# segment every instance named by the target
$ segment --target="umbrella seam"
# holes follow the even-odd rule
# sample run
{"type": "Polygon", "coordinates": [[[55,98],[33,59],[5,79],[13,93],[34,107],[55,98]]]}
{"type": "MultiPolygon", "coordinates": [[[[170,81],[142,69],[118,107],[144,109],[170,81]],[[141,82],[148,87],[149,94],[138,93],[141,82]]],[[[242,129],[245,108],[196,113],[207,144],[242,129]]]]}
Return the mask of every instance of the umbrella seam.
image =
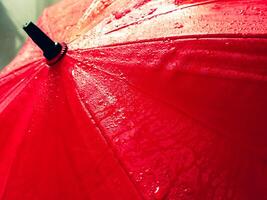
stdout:
{"type": "Polygon", "coordinates": [[[41,57],[40,59],[36,60],[35,60],[24,65],[18,68],[8,72],[5,74],[0,74],[0,79],[4,79],[9,77],[7,76],[15,75],[15,74],[20,72],[22,70],[27,70],[27,68],[31,68],[32,66],[30,65],[34,65],[37,64],[43,60],[41,57]]]}
{"type": "MultiPolygon", "coordinates": [[[[118,162],[118,163],[128,179],[132,184],[134,186],[135,190],[141,199],[145,199],[143,195],[138,189],[138,187],[133,179],[129,176],[127,168],[123,162],[121,160],[118,155],[118,153],[116,149],[115,149],[110,141],[105,134],[105,133],[102,126],[100,124],[96,119],[95,115],[94,115],[92,110],[91,109],[86,107],[82,101],[80,96],[78,90],[75,88],[77,99],[78,97],[80,103],[83,108],[83,110],[87,111],[86,114],[90,116],[88,117],[92,119],[96,125],[98,130],[102,137],[108,145],[112,151],[114,155],[114,157],[118,162]]],[[[74,85],[76,85],[76,84],[73,80],[74,85]]],[[[75,58],[74,60],[76,60],[75,58]]]]}
{"type": "MultiPolygon", "coordinates": [[[[80,48],[70,49],[70,50],[74,51],[81,50],[79,51],[93,50],[103,48],[108,48],[112,47],[125,46],[133,44],[153,43],[158,41],[162,41],[162,42],[166,41],[175,40],[192,40],[211,39],[262,39],[267,40],[267,33],[259,34],[238,34],[232,33],[234,34],[228,33],[230,34],[204,34],[188,35],[172,36],[161,38],[163,37],[151,39],[145,39],[134,41],[125,42],[112,44],[109,44],[101,46],[92,47],[84,48],[80,48]]],[[[74,43],[72,42],[68,44],[71,45],[74,43]]]]}
{"type": "Polygon", "coordinates": [[[118,153],[113,146],[110,141],[105,135],[105,133],[102,127],[96,119],[91,109],[87,108],[81,100],[80,94],[79,96],[77,89],[76,92],[76,93],[81,103],[83,108],[88,111],[88,115],[90,115],[91,120],[93,120],[98,128],[99,132],[102,136],[103,140],[104,138],[106,142],[112,151],[114,155],[114,157],[118,162],[118,163],[124,172],[128,179],[132,184],[134,186],[135,190],[139,195],[142,199],[145,199],[141,193],[138,189],[138,188],[134,180],[129,176],[128,171],[126,168],[126,167],[121,160],[118,155],[118,153]]]}
{"type": "MultiPolygon", "coordinates": [[[[11,176],[11,172],[14,166],[15,159],[19,156],[18,155],[19,150],[22,146],[24,139],[25,141],[25,135],[23,135],[24,137],[22,137],[20,142],[15,152],[15,155],[12,161],[11,160],[11,164],[9,168],[7,177],[5,182],[4,185],[3,193],[1,194],[0,195],[1,196],[0,199],[2,199],[6,194],[6,189],[5,189],[7,186],[9,177],[11,176]]],[[[35,72],[27,82],[28,83],[30,83],[33,79],[34,81],[34,77],[42,70],[44,69],[42,68],[41,68],[36,72],[35,72]]],[[[28,85],[27,83],[24,88],[28,85]]],[[[24,128],[26,129],[29,125],[24,128]]],[[[22,91],[23,90],[19,91],[22,92],[22,91]]],[[[15,99],[17,97],[16,95],[15,99]]]]}
{"type": "MultiPolygon", "coordinates": [[[[111,73],[95,67],[90,66],[86,64],[83,65],[85,65],[89,67],[95,68],[94,69],[106,74],[122,81],[129,86],[131,86],[133,90],[135,90],[139,93],[148,97],[153,100],[159,104],[162,104],[167,106],[173,109],[187,117],[187,118],[192,119],[192,120],[197,122],[201,127],[205,129],[214,131],[221,135],[223,133],[215,128],[209,126],[205,124],[205,123],[198,119],[194,117],[193,117],[185,111],[184,111],[180,108],[177,107],[172,104],[161,99],[156,99],[155,97],[129,82],[122,78],[118,77],[111,73]]],[[[79,60],[73,57],[71,57],[75,60],[79,61],[79,60]]],[[[230,135],[229,137],[231,138],[230,135]]],[[[249,146],[248,148],[250,149],[249,146]]]]}
{"type": "MultiPolygon", "coordinates": [[[[120,78],[111,74],[110,73],[100,69],[93,67],[94,68],[94,69],[111,76],[114,76],[114,78],[118,79],[125,82],[127,85],[131,86],[132,89],[151,99],[155,103],[164,105],[177,112],[184,116],[190,120],[194,121],[200,127],[205,130],[209,132],[213,132],[217,133],[217,136],[221,138],[222,134],[225,138],[226,135],[232,141],[236,141],[236,139],[235,139],[229,135],[225,134],[224,135],[223,134],[224,131],[221,131],[216,128],[217,127],[212,127],[208,125],[204,122],[194,117],[187,112],[183,110],[180,108],[176,107],[170,103],[167,102],[161,99],[157,99],[155,98],[151,95],[132,84],[124,79],[120,79],[120,78]]],[[[258,151],[254,151],[252,150],[254,149],[247,145],[241,147],[244,148],[251,152],[251,151],[257,154],[258,154],[258,151]]],[[[103,133],[105,133],[104,132],[101,127],[103,127],[98,124],[97,120],[94,119],[104,138],[105,137],[106,138],[103,133]]],[[[92,111],[88,109],[87,109],[90,114],[93,118],[96,118],[92,115],[92,111]]],[[[164,196],[164,198],[167,198],[168,192],[168,190],[164,196]]],[[[81,102],[86,110],[86,108],[85,105],[81,102]]],[[[92,67],[86,64],[83,64],[89,67],[92,67]]],[[[79,61],[75,58],[72,59],[79,61]]],[[[115,152],[117,151],[112,148],[115,152]]],[[[108,139],[106,139],[109,144],[108,139]]],[[[120,161],[121,160],[117,157],[119,160],[120,161]]],[[[76,92],[78,93],[77,89],[76,92]]]]}
{"type": "MultiPolygon", "coordinates": [[[[214,77],[218,78],[231,80],[244,81],[244,80],[249,81],[257,81],[266,82],[267,80],[267,75],[261,75],[256,73],[250,72],[244,72],[234,69],[221,69],[215,68],[215,69],[208,67],[210,68],[205,68],[203,67],[200,69],[185,68],[179,67],[181,68],[177,68],[177,72],[181,73],[185,73],[190,74],[202,76],[214,77]]],[[[99,68],[93,67],[93,68],[106,73],[117,78],[120,78],[112,74],[111,73],[99,68]]],[[[83,63],[83,61],[77,59],[73,56],[69,54],[70,57],[77,60],[78,61],[83,63]]],[[[91,67],[93,66],[86,65],[86,66],[91,67]]]]}

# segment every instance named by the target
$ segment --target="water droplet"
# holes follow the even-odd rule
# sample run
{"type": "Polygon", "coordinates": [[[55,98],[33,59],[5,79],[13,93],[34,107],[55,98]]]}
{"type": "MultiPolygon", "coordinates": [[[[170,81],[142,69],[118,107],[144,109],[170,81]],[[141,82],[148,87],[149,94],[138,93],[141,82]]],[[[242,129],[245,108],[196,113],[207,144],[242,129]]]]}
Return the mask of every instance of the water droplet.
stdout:
{"type": "Polygon", "coordinates": [[[172,52],[176,50],[176,47],[171,47],[170,50],[172,52]]]}
{"type": "Polygon", "coordinates": [[[149,15],[153,14],[157,9],[158,8],[153,8],[153,10],[152,8],[148,14],[149,15]]]}
{"type": "Polygon", "coordinates": [[[157,186],[154,192],[154,194],[157,194],[159,191],[160,187],[158,186],[157,186]]]}
{"type": "Polygon", "coordinates": [[[112,21],[110,18],[106,23],[106,24],[110,24],[112,21]]]}
{"type": "Polygon", "coordinates": [[[146,170],[145,168],[145,173],[147,173],[151,171],[150,167],[149,169],[148,167],[146,170]]]}
{"type": "Polygon", "coordinates": [[[121,140],[118,138],[117,138],[113,141],[116,143],[117,143],[121,140]]]}
{"type": "Polygon", "coordinates": [[[118,113],[123,113],[124,109],[125,108],[119,108],[115,111],[118,113]]]}
{"type": "Polygon", "coordinates": [[[182,4],[182,0],[175,0],[174,3],[174,4],[180,6],[178,5],[182,4]]]}
{"type": "Polygon", "coordinates": [[[74,68],[71,72],[72,76],[76,75],[75,74],[75,72],[74,68]]]}
{"type": "Polygon", "coordinates": [[[122,139],[120,145],[122,145],[126,144],[126,140],[122,139]]]}
{"type": "Polygon", "coordinates": [[[102,105],[104,102],[103,98],[102,100],[101,98],[98,102],[99,105],[102,105]]]}
{"type": "Polygon", "coordinates": [[[81,66],[83,64],[81,62],[77,62],[76,64],[77,66],[81,66]]]}
{"type": "Polygon", "coordinates": [[[166,38],[168,39],[164,40],[164,42],[169,43],[171,42],[171,39],[170,38],[166,38]]]}
{"type": "Polygon", "coordinates": [[[112,96],[113,95],[109,95],[108,94],[107,99],[110,104],[114,104],[117,100],[116,97],[112,96]]]}
{"type": "Polygon", "coordinates": [[[184,25],[178,22],[176,23],[175,24],[175,28],[178,28],[179,29],[184,27],[184,25]]]}
{"type": "Polygon", "coordinates": [[[142,172],[140,173],[139,174],[136,179],[137,182],[141,182],[143,179],[143,173],[142,172]]]}

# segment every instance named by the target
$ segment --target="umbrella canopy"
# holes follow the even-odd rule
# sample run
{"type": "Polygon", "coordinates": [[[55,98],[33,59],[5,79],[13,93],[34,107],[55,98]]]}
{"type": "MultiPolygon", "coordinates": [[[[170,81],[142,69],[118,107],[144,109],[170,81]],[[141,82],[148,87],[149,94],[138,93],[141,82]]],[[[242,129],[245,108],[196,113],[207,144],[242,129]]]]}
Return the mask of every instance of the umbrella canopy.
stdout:
{"type": "Polygon", "coordinates": [[[32,41],[28,40],[18,56],[1,72],[0,85],[0,199],[189,199],[229,199],[238,200],[267,199],[267,173],[266,169],[267,143],[267,128],[266,123],[267,103],[267,54],[267,5],[264,0],[230,1],[205,1],[141,0],[137,1],[123,0],[79,0],[65,0],[45,10],[37,24],[52,38],[59,42],[67,42],[68,50],[56,64],[49,66],[42,53],[32,41]]]}

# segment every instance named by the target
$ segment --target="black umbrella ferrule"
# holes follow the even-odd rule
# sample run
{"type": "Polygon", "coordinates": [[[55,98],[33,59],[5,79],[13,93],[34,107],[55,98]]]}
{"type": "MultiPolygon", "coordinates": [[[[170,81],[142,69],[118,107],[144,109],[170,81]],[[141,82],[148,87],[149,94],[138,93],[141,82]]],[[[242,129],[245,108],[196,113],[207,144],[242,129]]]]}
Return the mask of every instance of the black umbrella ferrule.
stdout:
{"type": "Polygon", "coordinates": [[[61,54],[63,48],[61,44],[53,41],[40,29],[33,23],[31,21],[23,26],[23,28],[25,31],[34,42],[43,52],[44,57],[49,61],[52,60],[61,54]]]}

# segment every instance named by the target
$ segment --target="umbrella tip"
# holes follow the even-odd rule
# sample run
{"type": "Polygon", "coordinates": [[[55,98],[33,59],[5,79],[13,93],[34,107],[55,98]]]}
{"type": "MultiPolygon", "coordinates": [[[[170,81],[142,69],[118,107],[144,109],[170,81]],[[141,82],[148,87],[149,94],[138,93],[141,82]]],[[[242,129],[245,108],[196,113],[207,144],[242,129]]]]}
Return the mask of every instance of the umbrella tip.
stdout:
{"type": "Polygon", "coordinates": [[[55,59],[60,60],[57,58],[61,58],[65,53],[67,48],[65,44],[62,44],[55,42],[51,39],[37,26],[32,22],[27,22],[23,27],[24,30],[29,36],[33,41],[43,52],[44,57],[49,61],[54,61],[55,59]]]}

